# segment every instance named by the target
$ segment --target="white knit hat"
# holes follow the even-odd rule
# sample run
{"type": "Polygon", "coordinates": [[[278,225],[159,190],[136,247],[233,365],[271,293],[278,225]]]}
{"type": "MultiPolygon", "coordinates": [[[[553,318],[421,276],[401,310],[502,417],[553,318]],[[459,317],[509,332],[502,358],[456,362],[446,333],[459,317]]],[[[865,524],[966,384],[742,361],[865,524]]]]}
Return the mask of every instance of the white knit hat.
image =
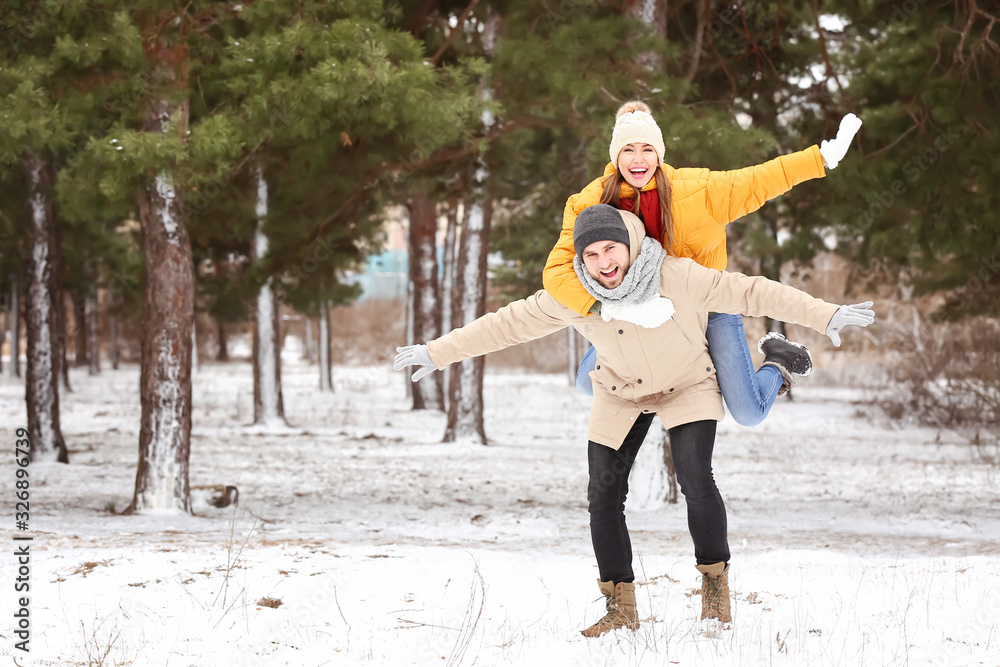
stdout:
{"type": "Polygon", "coordinates": [[[637,142],[647,143],[655,148],[659,162],[664,160],[665,148],[661,131],[651,115],[650,109],[645,103],[638,101],[631,101],[622,105],[617,112],[615,125],[609,151],[611,162],[617,164],[619,153],[626,145],[637,142]]]}

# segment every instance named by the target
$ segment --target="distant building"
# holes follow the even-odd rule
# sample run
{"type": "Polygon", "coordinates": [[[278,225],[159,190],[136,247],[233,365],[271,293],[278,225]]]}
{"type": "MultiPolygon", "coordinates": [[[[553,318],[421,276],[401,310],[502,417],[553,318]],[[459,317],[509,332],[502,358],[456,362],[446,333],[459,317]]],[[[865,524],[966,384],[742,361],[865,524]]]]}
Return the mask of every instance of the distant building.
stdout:
{"type": "Polygon", "coordinates": [[[375,299],[400,299],[405,298],[407,290],[408,272],[408,251],[404,249],[389,249],[378,255],[368,256],[363,272],[349,274],[345,276],[345,282],[360,285],[363,291],[358,300],[375,299]]]}

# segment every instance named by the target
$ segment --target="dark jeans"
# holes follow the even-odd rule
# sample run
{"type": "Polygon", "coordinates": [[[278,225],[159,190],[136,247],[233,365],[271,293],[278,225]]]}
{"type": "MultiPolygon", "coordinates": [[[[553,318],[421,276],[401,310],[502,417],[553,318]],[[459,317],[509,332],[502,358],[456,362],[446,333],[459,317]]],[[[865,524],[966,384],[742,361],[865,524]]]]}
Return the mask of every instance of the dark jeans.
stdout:
{"type": "MultiPolygon", "coordinates": [[[[634,579],[631,544],[624,515],[625,502],[628,491],[628,476],[654,415],[644,412],[638,418],[618,450],[589,441],[589,479],[588,496],[592,539],[602,581],[633,583],[634,579]]],[[[694,543],[697,564],[710,564],[730,560],[725,506],[714,480],[711,463],[716,433],[717,421],[705,420],[681,425],[668,430],[678,484],[687,504],[688,527],[694,543]]]]}

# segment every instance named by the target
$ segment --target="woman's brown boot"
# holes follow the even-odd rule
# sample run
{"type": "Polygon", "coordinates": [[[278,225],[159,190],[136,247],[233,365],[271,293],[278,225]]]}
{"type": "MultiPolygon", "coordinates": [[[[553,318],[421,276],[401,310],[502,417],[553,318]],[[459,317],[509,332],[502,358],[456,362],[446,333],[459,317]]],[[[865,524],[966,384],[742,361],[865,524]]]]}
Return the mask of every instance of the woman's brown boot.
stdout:
{"type": "Polygon", "coordinates": [[[619,583],[598,581],[601,592],[606,597],[606,615],[593,625],[580,632],[586,637],[597,637],[611,630],[623,627],[635,630],[639,627],[635,597],[635,587],[633,583],[619,583]]]}
{"type": "Polygon", "coordinates": [[[723,561],[708,565],[697,565],[697,569],[703,574],[701,591],[702,607],[701,619],[710,618],[715,618],[722,622],[727,623],[732,621],[731,615],[730,594],[728,583],[728,575],[729,565],[723,561]]]}

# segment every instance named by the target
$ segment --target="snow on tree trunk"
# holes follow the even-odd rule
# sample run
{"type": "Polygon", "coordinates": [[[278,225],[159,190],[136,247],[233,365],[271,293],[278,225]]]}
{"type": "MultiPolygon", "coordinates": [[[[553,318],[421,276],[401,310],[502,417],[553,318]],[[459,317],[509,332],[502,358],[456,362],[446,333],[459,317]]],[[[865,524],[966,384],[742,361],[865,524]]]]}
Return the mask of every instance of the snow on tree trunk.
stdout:
{"type": "Polygon", "coordinates": [[[88,374],[92,376],[100,375],[101,370],[100,365],[99,317],[98,304],[95,292],[91,287],[92,291],[88,296],[86,302],[86,320],[88,327],[88,374]]]}
{"type": "Polygon", "coordinates": [[[326,391],[333,392],[330,351],[329,313],[328,302],[325,298],[321,298],[320,303],[319,328],[319,351],[320,391],[326,391]]]}
{"type": "MultiPolygon", "coordinates": [[[[140,383],[141,415],[139,454],[134,498],[126,512],[169,511],[191,512],[189,470],[192,399],[191,377],[194,330],[194,271],[191,247],[183,206],[183,191],[176,188],[172,171],[167,167],[149,174],[138,195],[146,269],[142,321],[142,358],[140,383]]],[[[144,131],[150,134],[185,134],[188,122],[188,101],[176,94],[186,88],[186,52],[183,44],[169,44],[161,31],[143,46],[154,62],[158,80],[174,84],[173,96],[153,96],[145,108],[144,131]]]]}
{"type": "MultiPolygon", "coordinates": [[[[437,215],[436,204],[423,194],[419,193],[410,196],[409,207],[410,220],[409,239],[410,310],[412,323],[412,340],[417,343],[424,343],[440,336],[440,321],[441,309],[438,297],[438,268],[436,247],[437,215]]],[[[441,373],[432,373],[412,386],[412,410],[427,409],[444,410],[444,403],[441,373]]]]}
{"type": "MultiPolygon", "coordinates": [[[[255,325],[253,339],[254,403],[254,423],[266,426],[287,426],[284,416],[280,374],[279,313],[278,303],[270,276],[259,290],[256,302],[255,325]]],[[[263,225],[268,213],[268,197],[267,182],[260,164],[254,167],[254,178],[256,182],[256,207],[257,229],[251,255],[252,262],[257,263],[266,255],[268,248],[268,238],[263,232],[263,225]]]]}
{"type": "Polygon", "coordinates": [[[29,430],[31,438],[30,458],[34,461],[47,461],[68,462],[67,449],[61,433],[59,409],[59,351],[56,346],[56,280],[59,257],[57,251],[55,221],[50,200],[51,178],[48,167],[38,154],[29,151],[25,159],[29,184],[30,227],[28,236],[26,313],[27,317],[27,368],[25,388],[29,430]]]}

